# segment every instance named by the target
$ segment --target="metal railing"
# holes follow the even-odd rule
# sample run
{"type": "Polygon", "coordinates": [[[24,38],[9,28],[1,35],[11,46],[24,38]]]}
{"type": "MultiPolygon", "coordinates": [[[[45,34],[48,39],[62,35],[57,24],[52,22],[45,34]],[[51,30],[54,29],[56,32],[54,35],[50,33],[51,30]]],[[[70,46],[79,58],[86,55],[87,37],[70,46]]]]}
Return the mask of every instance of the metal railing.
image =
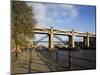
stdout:
{"type": "MultiPolygon", "coordinates": [[[[96,68],[96,61],[97,60],[92,60],[87,58],[83,58],[74,56],[71,55],[71,51],[69,50],[66,51],[66,55],[64,54],[59,53],[59,50],[55,49],[54,50],[44,49],[36,49],[36,51],[37,51],[43,55],[45,57],[50,60],[55,62],[60,65],[60,67],[66,68],[64,69],[67,70],[71,70],[72,65],[79,67],[82,69],[93,69],[91,68],[95,69],[96,68]],[[86,65],[85,66],[80,63],[82,62],[79,63],[71,61],[73,60],[86,62],[86,65]],[[91,67],[90,68],[86,66],[87,64],[92,66],[91,64],[92,64],[95,65],[95,66],[91,67]],[[90,63],[90,64],[89,64],[89,63],[90,63]]],[[[77,68],[76,67],[76,69],[77,69],[77,68]]],[[[75,70],[75,69],[74,68],[74,70],[75,70]]]]}

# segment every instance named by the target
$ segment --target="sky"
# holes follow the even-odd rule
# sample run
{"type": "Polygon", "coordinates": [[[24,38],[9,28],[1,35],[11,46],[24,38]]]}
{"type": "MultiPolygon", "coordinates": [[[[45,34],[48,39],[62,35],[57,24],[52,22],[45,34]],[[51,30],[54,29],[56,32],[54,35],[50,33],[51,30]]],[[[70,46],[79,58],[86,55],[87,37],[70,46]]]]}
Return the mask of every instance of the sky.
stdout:
{"type": "MultiPolygon", "coordinates": [[[[96,15],[96,8],[95,6],[81,5],[76,5],[66,4],[62,4],[46,3],[40,3],[28,2],[28,5],[32,6],[34,15],[35,15],[35,20],[36,18],[37,23],[36,27],[46,28],[50,28],[53,27],[55,29],[66,30],[70,30],[74,29],[74,31],[88,32],[92,32],[95,33],[96,15]]],[[[66,38],[67,37],[60,36],[64,41],[66,38]]],[[[76,38],[76,40],[83,40],[80,38],[76,38]]],[[[41,35],[36,35],[37,37],[41,35]]],[[[38,37],[37,40],[39,39],[38,37]]],[[[44,36],[43,34],[42,36],[44,36]]]]}

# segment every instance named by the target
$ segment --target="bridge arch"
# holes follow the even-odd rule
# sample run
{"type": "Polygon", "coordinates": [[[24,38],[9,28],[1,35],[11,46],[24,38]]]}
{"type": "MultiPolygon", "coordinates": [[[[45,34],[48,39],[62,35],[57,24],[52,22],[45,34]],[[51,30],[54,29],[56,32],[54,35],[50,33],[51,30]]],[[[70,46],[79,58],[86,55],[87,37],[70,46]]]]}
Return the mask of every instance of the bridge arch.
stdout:
{"type": "MultiPolygon", "coordinates": [[[[65,43],[59,36],[54,35],[54,38],[58,39],[59,41],[65,45],[66,45],[66,41],[65,43]]],[[[36,43],[36,44],[41,42],[43,39],[48,38],[48,35],[46,35],[44,36],[34,43],[36,43]]]]}

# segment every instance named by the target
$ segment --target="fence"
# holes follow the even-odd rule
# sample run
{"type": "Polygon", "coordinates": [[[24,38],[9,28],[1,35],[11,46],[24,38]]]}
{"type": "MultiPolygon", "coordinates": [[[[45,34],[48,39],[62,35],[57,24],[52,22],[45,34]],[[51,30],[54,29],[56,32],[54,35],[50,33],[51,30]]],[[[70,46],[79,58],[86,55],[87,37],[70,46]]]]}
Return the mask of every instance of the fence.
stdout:
{"type": "MultiPolygon", "coordinates": [[[[66,53],[62,54],[60,51],[62,50],[52,49],[54,50],[44,49],[37,49],[39,48],[35,49],[45,57],[51,60],[52,61],[53,61],[60,65],[60,67],[62,67],[66,70],[80,70],[91,69],[95,69],[96,67],[96,60],[92,60],[92,59],[85,58],[74,56],[72,54],[73,51],[69,50],[71,49],[64,51],[66,53]]],[[[78,50],[77,51],[78,53],[78,50]]],[[[95,50],[94,51],[95,53],[95,50]]],[[[95,55],[94,56],[95,58],[95,55]]]]}

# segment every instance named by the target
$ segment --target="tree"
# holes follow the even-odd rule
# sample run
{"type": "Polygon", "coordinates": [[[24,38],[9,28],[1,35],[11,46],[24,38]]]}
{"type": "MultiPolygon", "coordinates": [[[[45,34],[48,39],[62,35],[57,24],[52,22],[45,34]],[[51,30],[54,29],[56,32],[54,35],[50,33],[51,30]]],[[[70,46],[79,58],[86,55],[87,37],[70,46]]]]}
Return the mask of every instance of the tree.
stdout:
{"type": "Polygon", "coordinates": [[[32,7],[28,6],[24,1],[12,1],[12,22],[11,26],[12,32],[12,38],[15,42],[14,41],[16,48],[16,57],[18,57],[18,52],[17,54],[18,49],[17,51],[19,45],[19,47],[24,46],[25,46],[26,40],[27,40],[26,37],[28,37],[30,39],[34,38],[33,37],[33,33],[31,33],[31,32],[35,26],[36,22],[34,18],[34,15],[32,11],[32,7]]]}

